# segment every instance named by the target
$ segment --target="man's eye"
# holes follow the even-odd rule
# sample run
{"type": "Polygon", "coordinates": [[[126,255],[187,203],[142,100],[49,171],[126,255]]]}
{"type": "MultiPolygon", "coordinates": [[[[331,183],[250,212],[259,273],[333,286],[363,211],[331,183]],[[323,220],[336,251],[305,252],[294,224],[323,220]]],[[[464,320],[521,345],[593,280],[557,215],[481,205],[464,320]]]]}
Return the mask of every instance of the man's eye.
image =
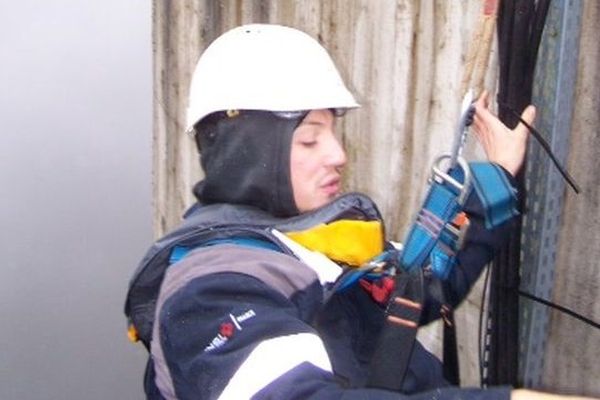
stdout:
{"type": "Polygon", "coordinates": [[[302,140],[301,145],[308,148],[314,147],[317,143],[317,141],[303,141],[302,140]]]}

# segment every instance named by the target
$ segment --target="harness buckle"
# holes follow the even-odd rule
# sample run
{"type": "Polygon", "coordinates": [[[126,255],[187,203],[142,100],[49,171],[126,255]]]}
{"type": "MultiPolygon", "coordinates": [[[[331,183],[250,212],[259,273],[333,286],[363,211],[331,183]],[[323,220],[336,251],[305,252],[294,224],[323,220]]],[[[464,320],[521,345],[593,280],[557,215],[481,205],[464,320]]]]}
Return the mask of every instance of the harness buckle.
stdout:
{"type": "Polygon", "coordinates": [[[453,221],[449,222],[445,225],[445,229],[452,234],[455,238],[455,251],[460,250],[463,246],[467,231],[470,225],[470,222],[465,212],[460,212],[454,219],[453,221]]]}
{"type": "Polygon", "coordinates": [[[448,184],[458,192],[457,203],[462,206],[464,203],[471,188],[471,172],[468,164],[466,160],[460,156],[456,156],[456,164],[461,168],[463,175],[463,182],[460,182],[449,174],[447,170],[442,169],[441,165],[444,160],[452,160],[452,154],[446,153],[436,158],[433,164],[429,182],[435,181],[440,184],[448,184]]]}

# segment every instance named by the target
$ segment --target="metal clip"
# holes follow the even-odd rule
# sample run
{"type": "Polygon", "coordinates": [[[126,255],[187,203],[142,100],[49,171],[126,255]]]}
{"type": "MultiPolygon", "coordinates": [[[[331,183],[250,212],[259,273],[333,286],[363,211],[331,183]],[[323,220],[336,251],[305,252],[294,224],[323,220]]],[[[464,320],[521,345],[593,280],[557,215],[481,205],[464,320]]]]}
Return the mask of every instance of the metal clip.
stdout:
{"type": "Polygon", "coordinates": [[[472,89],[468,90],[463,99],[461,105],[461,112],[457,127],[457,128],[451,154],[450,168],[454,168],[456,166],[458,157],[460,157],[462,153],[468,132],[468,128],[472,121],[473,114],[475,110],[473,103],[473,94],[472,89]]]}
{"type": "Polygon", "coordinates": [[[458,205],[463,205],[470,190],[471,186],[471,174],[470,169],[466,160],[459,156],[456,159],[456,164],[462,169],[464,178],[462,183],[458,181],[441,168],[441,163],[447,159],[452,159],[452,154],[443,154],[436,158],[433,164],[431,174],[429,180],[432,181],[434,180],[439,183],[447,183],[454,187],[460,194],[458,195],[457,199],[458,205]]]}

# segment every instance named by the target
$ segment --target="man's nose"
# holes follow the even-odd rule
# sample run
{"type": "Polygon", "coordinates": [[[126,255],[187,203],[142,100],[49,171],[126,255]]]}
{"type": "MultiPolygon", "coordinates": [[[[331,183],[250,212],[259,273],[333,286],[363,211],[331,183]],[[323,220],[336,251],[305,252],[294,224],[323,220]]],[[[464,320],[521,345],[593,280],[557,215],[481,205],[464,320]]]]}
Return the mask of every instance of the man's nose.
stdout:
{"type": "Polygon", "coordinates": [[[342,167],[346,164],[347,160],[346,152],[340,142],[332,132],[330,136],[329,145],[327,151],[327,164],[337,168],[342,167]]]}

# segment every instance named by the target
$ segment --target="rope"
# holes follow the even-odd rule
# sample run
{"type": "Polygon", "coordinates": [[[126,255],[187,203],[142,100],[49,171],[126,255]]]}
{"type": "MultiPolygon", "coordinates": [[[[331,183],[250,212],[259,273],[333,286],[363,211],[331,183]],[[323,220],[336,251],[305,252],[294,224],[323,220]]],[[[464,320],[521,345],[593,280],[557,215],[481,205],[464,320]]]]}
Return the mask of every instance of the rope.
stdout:
{"type": "Polygon", "coordinates": [[[465,94],[469,88],[474,88],[476,94],[480,93],[483,85],[489,61],[490,54],[494,36],[497,16],[498,0],[486,0],[483,7],[483,15],[473,36],[473,40],[466,57],[465,66],[465,70],[461,86],[461,95],[465,94]]]}

